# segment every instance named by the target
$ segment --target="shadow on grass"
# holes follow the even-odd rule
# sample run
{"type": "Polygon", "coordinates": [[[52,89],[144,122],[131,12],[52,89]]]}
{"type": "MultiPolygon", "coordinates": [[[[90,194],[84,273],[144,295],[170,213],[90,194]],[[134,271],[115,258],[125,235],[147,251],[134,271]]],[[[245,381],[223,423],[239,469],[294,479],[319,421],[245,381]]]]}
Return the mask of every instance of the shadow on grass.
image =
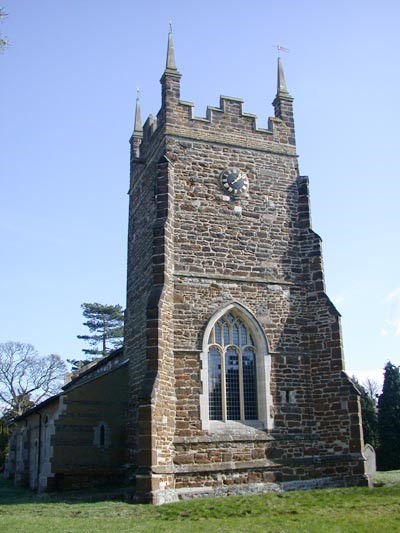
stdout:
{"type": "Polygon", "coordinates": [[[31,503],[54,503],[58,502],[67,503],[89,503],[105,501],[124,501],[126,491],[127,487],[110,488],[110,487],[88,489],[84,490],[67,490],[69,491],[42,493],[40,494],[29,489],[14,486],[12,482],[4,479],[0,477],[0,505],[11,505],[31,503]]]}
{"type": "MultiPolygon", "coordinates": [[[[292,493],[282,493],[266,495],[255,495],[251,498],[241,497],[232,497],[228,499],[212,498],[207,501],[203,499],[186,502],[181,501],[174,504],[158,507],[157,514],[159,518],[166,519],[191,517],[191,515],[205,512],[208,517],[214,516],[218,517],[221,513],[221,503],[224,499],[227,514],[236,516],[248,514],[258,514],[268,508],[269,512],[274,511],[280,513],[284,511],[295,514],[304,510],[307,505],[314,506],[314,499],[318,500],[320,504],[333,506],[336,502],[339,507],[349,503],[349,497],[353,498],[355,502],[368,496],[372,496],[371,492],[362,488],[349,488],[345,489],[329,489],[292,493]],[[262,511],[255,508],[256,499],[262,501],[262,511]],[[347,499],[341,500],[344,491],[347,499]],[[282,510],[280,504],[284,504],[282,510]],[[291,512],[288,507],[292,507],[291,512]]],[[[87,504],[99,502],[126,502],[125,498],[127,491],[131,491],[133,487],[107,487],[44,493],[39,494],[28,489],[14,486],[12,482],[7,481],[0,477],[0,505],[45,504],[57,503],[70,504],[87,504]]],[[[400,470],[385,472],[377,472],[373,479],[375,487],[400,488],[400,470]]]]}

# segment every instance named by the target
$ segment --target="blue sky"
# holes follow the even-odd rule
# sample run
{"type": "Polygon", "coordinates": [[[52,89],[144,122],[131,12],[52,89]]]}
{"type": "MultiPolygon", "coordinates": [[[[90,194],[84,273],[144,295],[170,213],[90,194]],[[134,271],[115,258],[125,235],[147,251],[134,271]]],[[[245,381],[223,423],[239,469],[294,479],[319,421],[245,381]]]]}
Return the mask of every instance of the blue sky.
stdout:
{"type": "Polygon", "coordinates": [[[259,126],[266,127],[276,89],[276,43],[291,50],[283,58],[288,88],[295,100],[296,133],[301,173],[310,177],[313,229],[322,236],[327,292],[342,314],[346,369],[350,374],[380,380],[387,359],[400,365],[399,127],[400,37],[400,4],[397,0],[275,1],[266,0],[185,2],[181,1],[49,1],[14,0],[2,2],[8,16],[0,28],[11,44],[0,57],[2,69],[1,98],[0,224],[2,256],[0,267],[0,342],[15,340],[32,343],[42,355],[55,352],[66,358],[79,357],[83,344],[75,336],[84,333],[80,303],[97,301],[125,305],[126,256],[129,158],[129,138],[132,131],[136,88],[140,86],[143,118],[158,111],[160,103],[160,77],[164,69],[168,26],[172,19],[177,65],[182,75],[182,99],[195,102],[197,115],[204,116],[207,105],[218,105],[220,93],[245,99],[245,111],[259,115],[259,126]]]}

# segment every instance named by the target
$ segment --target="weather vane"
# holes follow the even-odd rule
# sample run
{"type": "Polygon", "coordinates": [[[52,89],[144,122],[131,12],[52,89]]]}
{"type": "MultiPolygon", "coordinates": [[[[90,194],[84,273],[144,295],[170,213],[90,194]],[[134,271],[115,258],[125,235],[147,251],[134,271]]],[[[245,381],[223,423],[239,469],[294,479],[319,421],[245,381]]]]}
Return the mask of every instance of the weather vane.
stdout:
{"type": "Polygon", "coordinates": [[[290,51],[289,49],[284,47],[280,45],[273,45],[273,48],[276,48],[279,54],[279,52],[282,52],[289,53],[290,51]]]}
{"type": "Polygon", "coordinates": [[[170,33],[172,33],[172,22],[170,19],[169,23],[170,33]]]}

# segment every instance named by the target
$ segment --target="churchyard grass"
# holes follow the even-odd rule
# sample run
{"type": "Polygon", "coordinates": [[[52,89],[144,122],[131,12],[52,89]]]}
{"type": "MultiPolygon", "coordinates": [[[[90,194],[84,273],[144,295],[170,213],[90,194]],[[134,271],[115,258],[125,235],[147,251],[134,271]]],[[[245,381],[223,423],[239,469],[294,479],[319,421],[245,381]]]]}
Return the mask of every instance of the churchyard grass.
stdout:
{"type": "Polygon", "coordinates": [[[341,532],[345,533],[360,532],[377,533],[383,531],[393,532],[400,531],[400,471],[377,474],[376,481],[384,485],[374,489],[362,488],[332,489],[259,495],[194,500],[161,506],[131,505],[118,500],[104,501],[99,493],[52,495],[35,495],[28,491],[14,488],[8,483],[0,481],[0,529],[1,533],[16,532],[30,533],[121,532],[211,532],[261,531],[275,533],[296,532],[309,533],[341,532]]]}
{"type": "Polygon", "coordinates": [[[376,472],[375,476],[374,477],[374,482],[376,486],[383,485],[387,486],[396,485],[400,485],[400,470],[391,470],[393,471],[380,472],[376,472]]]}

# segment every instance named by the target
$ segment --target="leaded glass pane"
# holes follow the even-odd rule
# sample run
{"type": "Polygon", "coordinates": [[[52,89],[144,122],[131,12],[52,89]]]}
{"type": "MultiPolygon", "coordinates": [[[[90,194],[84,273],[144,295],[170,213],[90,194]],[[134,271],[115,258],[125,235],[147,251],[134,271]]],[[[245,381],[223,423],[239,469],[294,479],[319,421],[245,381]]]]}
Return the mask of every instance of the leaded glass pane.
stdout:
{"type": "Polygon", "coordinates": [[[222,345],[221,338],[221,324],[222,323],[218,322],[217,323],[214,329],[215,329],[215,343],[221,345],[222,345]]]}
{"type": "Polygon", "coordinates": [[[229,344],[230,344],[230,336],[229,331],[230,333],[230,328],[228,324],[224,323],[223,327],[224,343],[225,346],[229,344]]]}
{"type": "Polygon", "coordinates": [[[244,346],[248,344],[247,335],[247,331],[246,327],[242,324],[240,329],[241,333],[241,346],[244,346]]]}
{"type": "Polygon", "coordinates": [[[231,323],[233,323],[235,321],[235,317],[231,314],[230,313],[227,317],[227,320],[231,323]]]}
{"type": "Polygon", "coordinates": [[[249,348],[243,350],[242,359],[243,386],[244,406],[245,420],[255,420],[258,418],[257,405],[256,382],[256,377],[255,354],[253,350],[249,348]]]}
{"type": "Polygon", "coordinates": [[[221,355],[219,351],[216,347],[210,347],[209,352],[208,359],[209,371],[208,369],[209,377],[209,416],[211,420],[222,420],[222,408],[221,385],[221,355]]]}
{"type": "Polygon", "coordinates": [[[239,359],[238,352],[233,348],[228,348],[225,355],[226,381],[226,400],[227,420],[240,420],[240,404],[239,381],[239,359]]]}
{"type": "Polygon", "coordinates": [[[238,346],[240,345],[239,340],[239,327],[237,323],[233,325],[233,330],[232,328],[233,335],[232,344],[234,344],[238,346]]]}

